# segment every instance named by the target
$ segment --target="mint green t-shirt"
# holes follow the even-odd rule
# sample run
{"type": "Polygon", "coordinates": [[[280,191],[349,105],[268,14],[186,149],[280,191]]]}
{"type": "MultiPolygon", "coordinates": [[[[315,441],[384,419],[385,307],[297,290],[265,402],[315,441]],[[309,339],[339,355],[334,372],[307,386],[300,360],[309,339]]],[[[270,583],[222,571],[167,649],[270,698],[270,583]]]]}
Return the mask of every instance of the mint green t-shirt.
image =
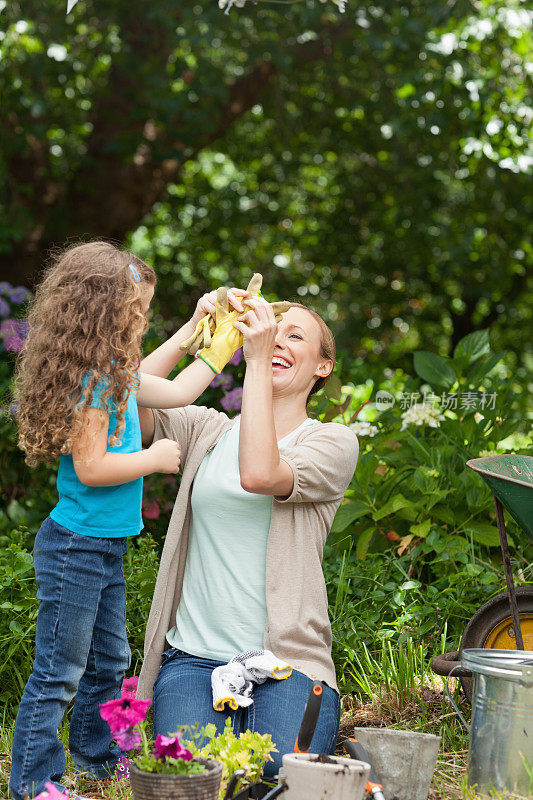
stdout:
{"type": "MultiPolygon", "coordinates": [[[[235,655],[246,650],[262,648],[267,613],[265,583],[267,541],[271,518],[272,496],[249,493],[241,487],[238,458],[240,419],[224,434],[213,449],[203,459],[194,479],[191,497],[192,511],[182,593],[176,615],[176,624],[166,635],[170,645],[193,655],[219,661],[228,661],[235,655]]],[[[277,443],[280,448],[313,420],[306,419],[300,426],[277,443]]]]}

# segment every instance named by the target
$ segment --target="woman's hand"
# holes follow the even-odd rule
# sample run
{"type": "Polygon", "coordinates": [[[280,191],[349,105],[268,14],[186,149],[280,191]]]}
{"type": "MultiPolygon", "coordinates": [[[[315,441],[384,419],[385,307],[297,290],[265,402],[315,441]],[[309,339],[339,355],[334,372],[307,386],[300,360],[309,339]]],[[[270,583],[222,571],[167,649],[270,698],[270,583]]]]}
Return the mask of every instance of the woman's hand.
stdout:
{"type": "MultiPolygon", "coordinates": [[[[190,321],[192,328],[196,328],[197,324],[205,315],[210,313],[216,319],[216,303],[217,291],[215,290],[205,294],[199,299],[194,313],[190,321]]],[[[242,289],[234,288],[228,290],[228,302],[236,311],[242,314],[245,310],[242,304],[242,298],[248,296],[248,291],[242,289]]]]}
{"type": "Polygon", "coordinates": [[[270,304],[260,297],[251,297],[246,300],[246,304],[251,309],[233,323],[234,327],[243,334],[243,352],[247,363],[254,362],[265,362],[271,367],[277,331],[277,324],[274,312],[270,304]]]}

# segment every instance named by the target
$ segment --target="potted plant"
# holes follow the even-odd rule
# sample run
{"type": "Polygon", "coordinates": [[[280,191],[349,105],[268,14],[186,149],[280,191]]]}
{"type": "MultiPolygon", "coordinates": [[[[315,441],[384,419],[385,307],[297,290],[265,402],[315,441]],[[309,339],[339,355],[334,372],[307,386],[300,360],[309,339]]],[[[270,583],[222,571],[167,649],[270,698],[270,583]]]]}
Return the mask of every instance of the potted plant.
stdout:
{"type": "Polygon", "coordinates": [[[112,736],[124,752],[140,747],[140,754],[132,758],[129,765],[129,776],[134,800],[159,800],[163,797],[169,800],[217,800],[222,776],[222,764],[214,759],[197,758],[181,743],[182,733],[178,732],[171,736],[158,735],[153,742],[149,741],[146,731],[146,713],[152,701],[136,699],[137,677],[124,681],[120,698],[100,705],[100,714],[109,724],[112,736]]]}
{"type": "Polygon", "coordinates": [[[226,796],[226,790],[233,775],[238,771],[240,775],[238,788],[242,789],[260,781],[264,766],[269,761],[273,760],[270,754],[277,751],[270,734],[263,734],[248,730],[235,735],[230,717],[227,717],[223,731],[219,734],[214,724],[209,724],[204,727],[194,726],[184,730],[183,735],[188,737],[184,743],[196,757],[214,759],[222,764],[223,768],[220,795],[220,800],[226,796]]]}

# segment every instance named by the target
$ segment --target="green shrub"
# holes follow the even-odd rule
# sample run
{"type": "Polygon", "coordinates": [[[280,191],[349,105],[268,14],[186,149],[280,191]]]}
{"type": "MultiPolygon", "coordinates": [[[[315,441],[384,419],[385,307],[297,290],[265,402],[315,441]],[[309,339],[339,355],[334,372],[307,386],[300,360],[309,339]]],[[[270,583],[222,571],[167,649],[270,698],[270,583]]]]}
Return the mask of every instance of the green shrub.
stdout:
{"type": "Polygon", "coordinates": [[[368,678],[361,674],[360,663],[368,663],[367,650],[375,661],[381,663],[385,647],[391,646],[397,651],[403,647],[422,647],[427,661],[434,655],[447,649],[457,649],[467,619],[493,594],[504,589],[503,573],[500,565],[473,555],[467,541],[457,537],[455,550],[451,549],[448,541],[443,538],[440,543],[420,542],[418,554],[405,552],[400,556],[389,548],[381,552],[369,552],[365,559],[357,558],[354,549],[345,551],[339,556],[333,546],[327,546],[324,563],[333,633],[333,656],[342,693],[362,691],[362,682],[368,678]]]}
{"type": "MultiPolygon", "coordinates": [[[[453,358],[446,359],[433,353],[415,352],[414,366],[419,378],[393,377],[381,386],[356,387],[352,385],[337,387],[337,395],[321,413],[323,419],[334,419],[351,425],[360,438],[360,456],[355,474],[332,527],[332,540],[339,549],[354,544],[357,556],[363,559],[370,549],[379,549],[383,542],[396,544],[399,554],[407,550],[416,559],[423,541],[437,553],[445,549],[451,561],[467,542],[473,555],[477,547],[497,547],[499,541],[491,492],[480,477],[466,466],[467,459],[506,451],[504,440],[514,436],[517,442],[522,420],[514,409],[514,398],[510,382],[499,367],[502,355],[490,352],[488,331],[480,331],[466,337],[457,344],[453,358]],[[380,412],[377,403],[369,404],[363,411],[364,421],[358,419],[361,403],[369,400],[374,389],[388,390],[395,405],[380,412]]],[[[509,541],[517,543],[521,538],[517,525],[508,517],[509,541]]],[[[444,555],[435,565],[435,575],[441,567],[437,565],[447,559],[444,555]]],[[[522,437],[524,445],[531,443],[527,437],[522,437]]]]}
{"type": "Polygon", "coordinates": [[[0,663],[0,700],[4,703],[8,716],[18,703],[26,681],[31,671],[34,652],[35,626],[37,614],[36,589],[32,555],[24,544],[28,532],[14,529],[9,538],[5,536],[0,537],[0,649],[2,656],[0,663]]]}

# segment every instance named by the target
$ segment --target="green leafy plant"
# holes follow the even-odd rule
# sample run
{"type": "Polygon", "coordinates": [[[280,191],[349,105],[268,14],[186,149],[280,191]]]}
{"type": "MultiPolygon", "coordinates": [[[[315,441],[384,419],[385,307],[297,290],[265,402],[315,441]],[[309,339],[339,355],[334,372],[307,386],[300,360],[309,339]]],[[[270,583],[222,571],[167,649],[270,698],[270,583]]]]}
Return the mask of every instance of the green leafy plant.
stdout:
{"type": "Polygon", "coordinates": [[[183,741],[195,757],[213,758],[222,762],[223,770],[220,798],[223,797],[228,781],[236,770],[244,769],[243,783],[248,784],[259,780],[265,763],[272,760],[270,752],[278,752],[270,735],[247,731],[236,736],[233,731],[231,717],[226,720],[224,732],[217,734],[215,725],[211,724],[202,728],[190,729],[191,741],[183,741]]]}
{"type": "Polygon", "coordinates": [[[32,555],[22,544],[27,535],[25,530],[14,529],[9,538],[0,536],[0,546],[2,553],[0,561],[0,649],[3,655],[0,664],[0,700],[6,703],[6,707],[12,706],[16,698],[20,696],[30,672],[34,655],[35,628],[37,613],[36,590],[32,555]]]}
{"type": "MultiPolygon", "coordinates": [[[[509,382],[503,382],[501,372],[496,372],[503,354],[491,353],[488,331],[477,331],[465,337],[457,344],[452,359],[422,351],[415,353],[414,366],[419,379],[407,378],[400,389],[398,385],[379,387],[389,390],[390,404],[383,412],[375,405],[364,403],[365,422],[359,420],[361,395],[354,386],[342,386],[323,416],[350,424],[360,436],[361,452],[356,472],[332,526],[333,539],[340,550],[353,543],[358,557],[363,559],[380,538],[396,544],[399,555],[407,550],[416,558],[421,541],[436,545],[444,535],[454,549],[459,538],[477,545],[492,547],[499,544],[492,495],[481,479],[466,466],[467,459],[505,451],[500,444],[518,430],[520,419],[513,409],[513,395],[509,382]]],[[[511,540],[517,535],[517,526],[509,521],[511,540]]],[[[364,398],[369,401],[372,385],[364,398]]]]}
{"type": "MultiPolygon", "coordinates": [[[[0,535],[0,648],[4,656],[0,663],[0,699],[13,714],[30,672],[34,656],[35,635],[38,606],[32,551],[34,535],[25,525],[0,535]]],[[[124,570],[127,587],[127,625],[128,639],[132,652],[132,667],[136,672],[143,660],[144,634],[154,589],[159,560],[157,544],[147,532],[131,542],[124,560],[124,570]]]]}
{"type": "Polygon", "coordinates": [[[182,758],[174,758],[167,756],[164,761],[157,760],[155,756],[152,752],[144,752],[132,760],[141,771],[156,774],[191,775],[204,773],[206,769],[205,765],[193,760],[185,760],[182,758]]]}

